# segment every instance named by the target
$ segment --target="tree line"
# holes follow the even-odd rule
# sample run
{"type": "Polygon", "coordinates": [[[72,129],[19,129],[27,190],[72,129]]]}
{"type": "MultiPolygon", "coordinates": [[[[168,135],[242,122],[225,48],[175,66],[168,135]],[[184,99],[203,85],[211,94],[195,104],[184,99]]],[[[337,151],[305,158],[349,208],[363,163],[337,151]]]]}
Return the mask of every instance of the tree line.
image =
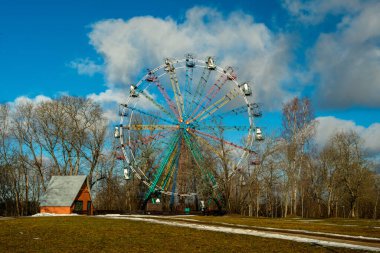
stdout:
{"type": "MultiPolygon", "coordinates": [[[[255,144],[254,148],[258,153],[257,161],[249,161],[238,170],[232,166],[231,155],[234,151],[222,142],[215,144],[219,151],[216,157],[212,157],[205,152],[208,168],[214,170],[217,176],[218,188],[222,196],[225,207],[228,212],[251,216],[280,217],[327,217],[380,218],[377,209],[380,192],[380,179],[373,162],[367,155],[361,138],[354,131],[338,132],[332,136],[324,147],[318,147],[315,143],[315,130],[318,123],[314,117],[310,101],[306,98],[295,98],[283,105],[282,116],[282,131],[271,136],[266,136],[265,141],[255,144]],[[232,169],[238,172],[231,174],[232,169]]],[[[100,105],[87,98],[64,96],[55,99],[38,103],[26,102],[14,105],[6,104],[0,105],[0,215],[11,215],[15,216],[35,214],[39,211],[39,201],[52,175],[87,175],[92,192],[95,208],[99,210],[123,212],[134,212],[140,209],[143,195],[146,188],[134,177],[129,181],[125,181],[122,172],[123,164],[115,158],[116,145],[110,135],[111,128],[100,105]]],[[[155,152],[152,147],[147,144],[139,147],[141,168],[145,171],[151,167],[154,160],[155,152]]],[[[180,166],[188,167],[189,171],[196,170],[190,156],[180,166]]],[[[200,193],[211,190],[200,185],[195,187],[200,193]]],[[[198,174],[187,177],[195,182],[187,183],[195,186],[198,174]]]]}
{"type": "Polygon", "coordinates": [[[107,130],[107,122],[104,118],[102,110],[99,105],[88,99],[68,96],[63,96],[57,99],[36,104],[31,102],[26,102],[13,105],[3,103],[0,107],[0,215],[27,215],[38,212],[38,205],[40,197],[46,189],[48,182],[53,175],[70,175],[87,174],[91,184],[103,175],[109,161],[107,154],[104,150],[107,130]]]}

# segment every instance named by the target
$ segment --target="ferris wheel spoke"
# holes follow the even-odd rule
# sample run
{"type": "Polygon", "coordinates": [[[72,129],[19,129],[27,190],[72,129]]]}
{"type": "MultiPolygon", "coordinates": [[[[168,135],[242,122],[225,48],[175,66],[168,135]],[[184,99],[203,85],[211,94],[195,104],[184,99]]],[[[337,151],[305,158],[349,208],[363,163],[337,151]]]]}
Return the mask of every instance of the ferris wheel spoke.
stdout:
{"type": "Polygon", "coordinates": [[[205,181],[210,183],[213,190],[212,196],[213,195],[217,194],[216,195],[215,197],[211,197],[211,199],[215,202],[219,209],[220,208],[221,208],[222,197],[220,193],[216,192],[215,190],[218,186],[218,184],[214,176],[209,170],[206,170],[201,166],[204,165],[204,160],[202,154],[200,150],[200,147],[196,140],[191,141],[189,136],[191,135],[187,133],[186,131],[184,135],[186,143],[192,154],[195,162],[200,169],[205,181]]]}
{"type": "MultiPolygon", "coordinates": [[[[164,129],[164,130],[158,133],[142,137],[141,139],[138,139],[134,141],[129,142],[129,146],[135,147],[141,144],[145,145],[152,142],[163,138],[167,136],[167,134],[176,129],[164,129]]],[[[151,130],[153,129],[148,129],[151,130]]],[[[157,130],[156,128],[155,130],[157,130]]]]}
{"type": "Polygon", "coordinates": [[[149,200],[149,199],[151,195],[156,189],[157,184],[159,181],[169,160],[172,156],[177,146],[176,144],[178,143],[180,137],[181,136],[177,133],[172,139],[170,146],[167,150],[166,155],[165,153],[164,159],[161,160],[161,163],[154,176],[154,178],[151,184],[151,185],[145,195],[145,201],[149,200]]]}
{"type": "Polygon", "coordinates": [[[171,162],[168,163],[169,169],[168,173],[166,175],[165,179],[163,180],[162,189],[165,191],[167,191],[167,189],[170,185],[172,182],[172,186],[176,184],[176,178],[171,182],[173,178],[173,174],[175,173],[176,174],[178,170],[178,165],[180,153],[179,148],[177,148],[177,151],[174,158],[171,162]]]}
{"type": "Polygon", "coordinates": [[[179,114],[176,106],[168,94],[165,89],[162,85],[159,80],[155,75],[151,74],[149,78],[148,76],[148,80],[149,80],[154,83],[160,92],[161,94],[164,98],[169,107],[174,114],[177,118],[179,121],[179,114]]]}
{"type": "Polygon", "coordinates": [[[129,125],[123,125],[121,126],[123,129],[140,131],[143,130],[175,130],[179,128],[179,126],[177,125],[150,125],[136,124],[133,124],[129,125]]]}
{"type": "Polygon", "coordinates": [[[247,107],[249,106],[245,105],[244,106],[236,107],[230,110],[216,114],[217,115],[213,115],[216,117],[222,117],[229,114],[238,115],[244,113],[248,112],[247,111],[247,107]]]}
{"type": "Polygon", "coordinates": [[[219,85],[217,85],[217,82],[212,88],[214,89],[208,93],[206,97],[208,100],[205,106],[206,108],[221,90],[224,85],[229,81],[234,80],[236,79],[236,75],[233,70],[232,67],[228,67],[225,71],[226,74],[222,76],[224,77],[223,82],[219,85]]]}
{"type": "MultiPolygon", "coordinates": [[[[206,137],[199,135],[194,134],[196,133],[189,132],[190,134],[205,146],[211,151],[216,154],[216,155],[220,160],[222,156],[222,155],[220,151],[215,148],[206,137]]],[[[237,168],[237,164],[233,162],[234,166],[234,168],[237,168]]]]}
{"type": "Polygon", "coordinates": [[[185,131],[184,136],[185,142],[188,147],[190,150],[196,164],[199,168],[205,179],[209,181],[212,185],[213,188],[217,187],[217,183],[215,178],[213,174],[209,171],[204,168],[204,159],[200,149],[199,145],[195,139],[191,139],[190,134],[186,133],[185,131]]]}
{"type": "MultiPolygon", "coordinates": [[[[224,118],[219,116],[215,115],[217,116],[212,116],[213,120],[214,119],[220,118],[218,119],[222,119],[224,118]]],[[[200,108],[204,110],[207,108],[202,105],[200,105],[200,108]]],[[[200,103],[194,102],[193,104],[198,106],[199,104],[200,103]]],[[[186,118],[189,119],[185,122],[191,122],[190,119],[190,117],[186,118]]]]}
{"type": "Polygon", "coordinates": [[[197,135],[194,133],[189,131],[189,134],[192,136],[200,142],[210,150],[216,154],[217,154],[218,156],[220,151],[216,149],[213,145],[211,145],[209,141],[208,141],[203,137],[199,135],[197,135]]]}
{"type": "MultiPolygon", "coordinates": [[[[152,166],[152,168],[149,170],[153,170],[153,167],[156,168],[155,170],[156,172],[158,167],[159,168],[161,164],[165,158],[168,151],[168,149],[171,145],[171,144],[177,133],[178,132],[172,132],[167,135],[166,136],[169,141],[162,141],[158,142],[156,146],[156,150],[158,150],[156,157],[161,157],[155,161],[157,162],[152,166]]],[[[152,173],[151,175],[151,179],[153,177],[152,173]]]]}
{"type": "Polygon", "coordinates": [[[161,176],[159,186],[158,186],[162,191],[166,191],[166,185],[170,179],[175,164],[176,154],[178,153],[176,149],[176,152],[173,152],[170,157],[168,162],[165,166],[165,168],[161,176]]]}
{"type": "Polygon", "coordinates": [[[164,113],[169,116],[172,120],[176,120],[176,118],[172,115],[174,114],[169,113],[163,106],[156,102],[153,98],[148,95],[143,91],[139,92],[139,94],[141,94],[143,96],[159,109],[164,113]]]}
{"type": "Polygon", "coordinates": [[[189,102],[188,99],[191,94],[190,87],[192,87],[193,79],[193,67],[190,67],[186,66],[186,74],[185,87],[184,100],[184,104],[187,106],[184,106],[184,113],[186,118],[188,116],[186,116],[189,111],[188,106],[190,105],[186,102],[189,102]]]}
{"type": "MultiPolygon", "coordinates": [[[[207,92],[201,102],[197,103],[197,107],[196,108],[191,114],[189,118],[193,117],[196,112],[202,107],[203,109],[207,107],[211,102],[224,85],[229,79],[229,77],[225,74],[221,74],[217,80],[215,82],[210,88],[207,92]],[[206,103],[204,106],[203,104],[206,102],[206,103]]],[[[230,66],[226,71],[232,69],[230,66]]]]}
{"type": "Polygon", "coordinates": [[[199,104],[199,102],[202,91],[206,85],[210,76],[212,70],[206,67],[205,67],[203,71],[199,81],[197,85],[195,93],[193,94],[192,101],[190,105],[191,106],[190,111],[192,111],[196,108],[195,106],[199,104]]]}
{"type": "Polygon", "coordinates": [[[139,113],[153,118],[159,120],[163,121],[170,124],[177,124],[173,121],[171,121],[163,118],[157,115],[155,115],[151,113],[145,111],[141,109],[139,109],[135,107],[131,107],[126,104],[124,104],[124,106],[132,111],[135,111],[139,113]]]}
{"type": "Polygon", "coordinates": [[[171,84],[174,94],[175,100],[176,102],[179,115],[179,119],[182,123],[183,119],[183,117],[184,105],[183,98],[180,89],[177,76],[176,73],[176,71],[172,63],[167,59],[166,62],[166,66],[167,64],[166,70],[169,74],[171,84]]]}
{"type": "Polygon", "coordinates": [[[215,136],[195,129],[189,129],[189,131],[193,131],[192,132],[200,135],[217,141],[222,142],[231,146],[239,149],[253,154],[257,154],[258,153],[246,147],[241,146],[234,143],[215,136]]]}
{"type": "Polygon", "coordinates": [[[199,122],[205,119],[215,113],[216,111],[221,109],[239,95],[239,89],[235,88],[234,89],[217,101],[208,107],[203,111],[201,112],[196,116],[188,121],[186,122],[189,123],[195,121],[199,122]],[[199,117],[199,121],[198,119],[199,117]]]}
{"type": "Polygon", "coordinates": [[[250,126],[245,126],[247,125],[242,126],[238,126],[222,125],[194,125],[193,127],[189,127],[190,129],[205,130],[216,130],[214,129],[222,130],[239,131],[245,131],[250,130],[253,128],[250,126]]]}

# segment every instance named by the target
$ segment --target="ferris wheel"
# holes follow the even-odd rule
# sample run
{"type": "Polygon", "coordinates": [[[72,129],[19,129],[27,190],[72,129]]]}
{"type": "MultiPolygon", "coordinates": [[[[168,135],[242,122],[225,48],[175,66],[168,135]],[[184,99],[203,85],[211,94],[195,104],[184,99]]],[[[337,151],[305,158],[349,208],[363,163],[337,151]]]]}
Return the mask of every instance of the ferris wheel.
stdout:
{"type": "Polygon", "coordinates": [[[119,105],[120,124],[116,126],[114,135],[120,142],[118,159],[123,160],[125,164],[124,175],[126,179],[134,177],[140,180],[146,187],[144,198],[145,202],[158,195],[165,195],[170,196],[172,202],[175,196],[193,196],[197,194],[210,195],[216,194],[218,187],[218,179],[221,174],[231,176],[253,160],[256,153],[251,150],[254,142],[263,140],[262,130],[254,125],[255,118],[262,116],[260,106],[252,101],[252,91],[250,85],[246,82],[238,82],[236,74],[232,67],[222,68],[215,64],[214,57],[208,57],[204,60],[196,59],[189,54],[182,59],[165,59],[162,65],[150,70],[136,83],[130,86],[130,93],[126,102],[119,105]]]}

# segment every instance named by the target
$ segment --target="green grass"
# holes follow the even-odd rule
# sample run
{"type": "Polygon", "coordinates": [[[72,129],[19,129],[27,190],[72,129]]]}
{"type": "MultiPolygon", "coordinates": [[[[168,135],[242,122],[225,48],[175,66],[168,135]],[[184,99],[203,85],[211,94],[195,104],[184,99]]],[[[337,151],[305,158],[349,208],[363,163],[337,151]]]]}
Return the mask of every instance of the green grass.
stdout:
{"type": "MultiPolygon", "coordinates": [[[[135,221],[122,220],[88,217],[52,217],[22,218],[10,220],[0,220],[0,252],[332,252],[355,252],[349,249],[337,248],[325,248],[308,244],[283,240],[269,239],[251,236],[239,235],[198,230],[186,228],[174,227],[135,221]]],[[[222,217],[208,217],[217,219],[222,217]]]]}
{"type": "Polygon", "coordinates": [[[288,229],[296,229],[330,233],[346,234],[347,235],[364,236],[380,238],[380,221],[376,220],[356,219],[281,219],[259,218],[236,216],[189,216],[189,218],[210,223],[218,223],[222,222],[226,223],[265,227],[288,229]]]}

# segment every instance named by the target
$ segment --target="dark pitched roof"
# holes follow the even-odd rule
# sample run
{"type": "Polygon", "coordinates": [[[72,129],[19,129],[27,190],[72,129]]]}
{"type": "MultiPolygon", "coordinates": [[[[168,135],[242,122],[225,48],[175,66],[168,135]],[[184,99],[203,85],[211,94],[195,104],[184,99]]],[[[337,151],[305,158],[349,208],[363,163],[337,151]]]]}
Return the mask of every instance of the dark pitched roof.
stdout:
{"type": "Polygon", "coordinates": [[[71,206],[79,192],[86,180],[87,176],[83,175],[79,176],[53,176],[51,179],[44,195],[40,201],[40,206],[71,206]]]}

